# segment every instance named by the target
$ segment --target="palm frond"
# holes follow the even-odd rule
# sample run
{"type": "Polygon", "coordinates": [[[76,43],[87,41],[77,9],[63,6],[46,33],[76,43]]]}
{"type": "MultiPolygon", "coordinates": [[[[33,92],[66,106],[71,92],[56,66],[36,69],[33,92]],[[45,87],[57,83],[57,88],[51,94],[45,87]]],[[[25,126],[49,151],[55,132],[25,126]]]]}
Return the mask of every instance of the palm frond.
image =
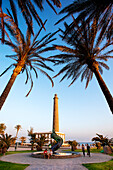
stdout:
{"type": "Polygon", "coordinates": [[[33,87],[33,83],[30,71],[29,74],[30,74],[31,86],[29,92],[27,93],[25,97],[29,97],[28,96],[30,93],[33,87]]]}
{"type": "Polygon", "coordinates": [[[27,29],[26,36],[26,45],[29,46],[30,46],[31,42],[31,31],[30,33],[29,29],[27,29]]]}
{"type": "Polygon", "coordinates": [[[38,77],[38,75],[36,70],[33,66],[32,68],[35,73],[37,79],[38,77]]]}
{"type": "Polygon", "coordinates": [[[103,62],[97,62],[106,69],[109,70],[109,66],[103,62]]]}
{"type": "MultiPolygon", "coordinates": [[[[38,32],[34,37],[33,42],[35,42],[35,41],[39,35],[43,28],[43,25],[38,32]]],[[[44,25],[46,24],[47,20],[45,20],[44,25]]]]}
{"type": "Polygon", "coordinates": [[[99,67],[99,71],[102,75],[103,74],[103,70],[101,66],[99,65],[98,69],[99,67]]]}
{"type": "Polygon", "coordinates": [[[36,63],[33,65],[37,66],[41,66],[41,67],[51,71],[53,71],[53,69],[43,63],[44,64],[36,63]]]}
{"type": "MultiPolygon", "coordinates": [[[[33,16],[33,18],[37,21],[38,25],[44,26],[42,27],[45,28],[42,20],[39,16],[36,9],[36,6],[41,10],[45,9],[43,7],[43,0],[34,0],[32,1],[30,0],[25,1],[21,0],[16,1],[18,2],[18,5],[22,12],[23,17],[25,18],[26,22],[28,25],[29,30],[33,33],[33,29],[31,24],[32,20],[32,17],[31,16],[33,16]],[[35,4],[33,4],[33,2],[34,1],[35,4]]],[[[58,7],[62,7],[61,6],[60,0],[52,0],[52,1],[54,4],[55,5],[58,7]]],[[[51,4],[49,0],[46,0],[46,1],[48,4],[54,11],[56,14],[56,11],[52,4],[51,4]]]]}
{"type": "Polygon", "coordinates": [[[18,24],[17,13],[15,5],[13,1],[14,0],[9,0],[12,12],[13,12],[14,19],[17,26],[18,26],[18,24]]]}
{"type": "Polygon", "coordinates": [[[81,76],[81,83],[86,76],[87,72],[87,66],[85,66],[83,72],[81,76]]]}
{"type": "Polygon", "coordinates": [[[46,40],[46,36],[47,37],[52,33],[49,33],[45,35],[42,39],[38,41],[35,45],[36,46],[41,43],[45,38],[46,40]]]}
{"type": "Polygon", "coordinates": [[[38,54],[40,54],[44,52],[55,50],[55,47],[48,47],[41,50],[38,50],[38,54]]]}
{"type": "Polygon", "coordinates": [[[53,33],[52,33],[47,37],[49,38],[46,38],[45,42],[50,42],[50,39],[61,30],[59,29],[53,33]]]}
{"type": "Polygon", "coordinates": [[[27,84],[29,77],[28,67],[27,69],[26,65],[24,70],[26,71],[26,77],[27,75],[26,79],[25,84],[27,84]]]}
{"type": "Polygon", "coordinates": [[[52,78],[44,71],[38,67],[34,67],[36,68],[43,74],[47,76],[47,79],[48,77],[51,82],[52,84],[52,88],[54,85],[52,78]]]}
{"type": "Polygon", "coordinates": [[[74,77],[73,81],[72,81],[68,87],[69,87],[76,81],[79,76],[80,76],[81,72],[78,72],[74,77]]]}
{"type": "Polygon", "coordinates": [[[53,45],[56,49],[61,51],[64,52],[71,53],[75,53],[76,51],[68,47],[64,46],[53,45]]]}
{"type": "Polygon", "coordinates": [[[88,67],[87,71],[86,80],[86,84],[85,88],[87,88],[89,83],[92,78],[93,75],[90,69],[88,67]]]}
{"type": "MultiPolygon", "coordinates": [[[[16,53],[17,51],[18,53],[18,47],[14,44],[13,43],[6,40],[4,41],[5,45],[7,45],[14,49],[16,53]]],[[[1,37],[0,39],[1,41],[1,37]]]]}
{"type": "Polygon", "coordinates": [[[11,64],[8,68],[6,68],[4,72],[1,74],[0,73],[0,77],[4,74],[13,66],[15,65],[11,64]]]}
{"type": "Polygon", "coordinates": [[[70,68],[70,65],[69,64],[65,66],[59,71],[60,72],[56,74],[53,78],[54,78],[58,76],[63,73],[70,68]]]}
{"type": "Polygon", "coordinates": [[[25,19],[26,23],[28,26],[28,27],[32,34],[34,34],[32,24],[32,17],[27,7],[27,3],[25,3],[21,0],[18,0],[18,5],[22,12],[22,14],[25,19]]]}
{"type": "Polygon", "coordinates": [[[34,6],[33,5],[30,0],[29,0],[27,4],[28,7],[35,20],[36,20],[39,26],[40,26],[40,23],[42,25],[45,30],[45,27],[41,19],[36,11],[34,6]]]}
{"type": "Polygon", "coordinates": [[[55,9],[49,1],[50,0],[46,0],[46,1],[56,14],[57,14],[56,10],[55,9]]]}
{"type": "Polygon", "coordinates": [[[17,55],[6,55],[5,57],[11,58],[12,59],[16,61],[18,60],[18,59],[17,55]]]}
{"type": "Polygon", "coordinates": [[[107,55],[113,52],[113,50],[110,50],[105,53],[103,54],[107,57],[107,56],[109,57],[108,58],[112,58],[113,56],[110,56],[107,55]]]}

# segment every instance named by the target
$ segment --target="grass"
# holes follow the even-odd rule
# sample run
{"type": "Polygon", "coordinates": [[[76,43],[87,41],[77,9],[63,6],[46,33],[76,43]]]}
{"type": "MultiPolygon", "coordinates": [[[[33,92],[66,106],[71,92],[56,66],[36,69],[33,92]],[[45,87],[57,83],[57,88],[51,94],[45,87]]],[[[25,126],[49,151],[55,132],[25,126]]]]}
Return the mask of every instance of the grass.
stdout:
{"type": "Polygon", "coordinates": [[[29,150],[24,150],[22,151],[9,151],[4,154],[7,155],[14,154],[23,153],[29,153],[36,152],[36,150],[33,151],[29,150]]]}
{"type": "MultiPolygon", "coordinates": [[[[20,164],[12,163],[8,162],[0,161],[0,170],[24,170],[27,166],[28,168],[29,164],[20,164]]],[[[4,154],[7,155],[21,153],[27,153],[36,152],[34,151],[29,150],[26,150],[22,151],[9,151],[4,154]]],[[[0,156],[3,156],[2,153],[0,156]]]]}
{"type": "Polygon", "coordinates": [[[24,170],[27,166],[28,168],[29,164],[22,164],[12,163],[8,162],[0,161],[0,170],[24,170]]]}
{"type": "MultiPolygon", "coordinates": [[[[90,149],[91,153],[99,153],[103,150],[102,146],[101,149],[93,148],[90,149]]],[[[81,149],[77,149],[77,150],[74,151],[76,152],[82,152],[82,150],[81,149]]],[[[67,151],[71,151],[71,149],[67,149],[69,150],[64,150],[67,151]]]]}
{"type": "MultiPolygon", "coordinates": [[[[30,151],[32,150],[24,150],[22,151],[8,151],[4,154],[7,155],[13,154],[24,153],[29,153],[36,152],[36,150],[30,151]]],[[[0,154],[0,156],[3,156],[3,154],[0,154]]]]}
{"type": "Polygon", "coordinates": [[[86,167],[87,168],[89,169],[87,170],[113,170],[113,159],[107,162],[99,163],[96,163],[84,164],[82,165],[86,167]]]}

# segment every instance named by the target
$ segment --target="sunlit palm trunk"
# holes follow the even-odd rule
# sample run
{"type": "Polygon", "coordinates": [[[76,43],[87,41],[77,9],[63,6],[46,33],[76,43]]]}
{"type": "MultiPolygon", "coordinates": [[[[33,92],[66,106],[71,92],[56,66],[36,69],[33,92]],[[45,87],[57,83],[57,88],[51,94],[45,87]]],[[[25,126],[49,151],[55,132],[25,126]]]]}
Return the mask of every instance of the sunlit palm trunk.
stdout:
{"type": "Polygon", "coordinates": [[[113,115],[113,98],[110,92],[105,83],[98,70],[96,70],[98,69],[94,70],[95,75],[99,84],[102,91],[106,99],[112,113],[113,115]]]}
{"type": "Polygon", "coordinates": [[[18,135],[19,130],[17,130],[16,135],[16,140],[18,135]]]}
{"type": "Polygon", "coordinates": [[[11,77],[4,90],[0,97],[0,111],[2,107],[11,89],[16,79],[16,78],[21,71],[22,70],[22,66],[18,65],[17,66],[16,68],[15,68],[11,77]]]}

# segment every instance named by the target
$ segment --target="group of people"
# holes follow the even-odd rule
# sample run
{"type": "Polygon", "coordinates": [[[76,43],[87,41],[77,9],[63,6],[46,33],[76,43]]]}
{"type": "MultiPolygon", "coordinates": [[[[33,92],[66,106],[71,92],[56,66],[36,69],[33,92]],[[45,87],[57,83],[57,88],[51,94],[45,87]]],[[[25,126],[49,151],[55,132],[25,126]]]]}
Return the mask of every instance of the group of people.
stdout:
{"type": "MultiPolygon", "coordinates": [[[[47,150],[46,148],[43,153],[44,154],[44,158],[45,158],[49,159],[52,155],[53,154],[52,149],[47,150]]],[[[87,145],[87,154],[90,158],[90,147],[87,143],[86,147],[87,145]]],[[[83,155],[85,158],[85,148],[84,144],[82,144],[82,149],[83,155]]]]}
{"type": "MultiPolygon", "coordinates": [[[[87,154],[90,158],[90,147],[87,143],[87,154]]],[[[83,155],[85,158],[85,148],[84,144],[82,144],[82,149],[83,155]]]]}
{"type": "Polygon", "coordinates": [[[44,154],[44,158],[50,159],[49,158],[52,156],[53,152],[52,154],[52,149],[47,150],[46,148],[43,153],[44,154]]]}

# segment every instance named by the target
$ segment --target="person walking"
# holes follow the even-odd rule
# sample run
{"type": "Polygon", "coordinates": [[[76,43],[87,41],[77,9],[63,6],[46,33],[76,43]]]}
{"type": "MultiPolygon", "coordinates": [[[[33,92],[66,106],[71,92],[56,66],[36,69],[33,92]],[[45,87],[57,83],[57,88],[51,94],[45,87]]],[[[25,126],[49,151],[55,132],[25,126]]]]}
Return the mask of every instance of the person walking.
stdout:
{"type": "Polygon", "coordinates": [[[87,156],[88,154],[90,158],[90,147],[87,143],[87,156]]]}
{"type": "Polygon", "coordinates": [[[84,144],[82,144],[82,149],[83,155],[85,158],[85,149],[84,144]]]}
{"type": "Polygon", "coordinates": [[[15,152],[17,149],[17,141],[15,144],[15,152]]]}

